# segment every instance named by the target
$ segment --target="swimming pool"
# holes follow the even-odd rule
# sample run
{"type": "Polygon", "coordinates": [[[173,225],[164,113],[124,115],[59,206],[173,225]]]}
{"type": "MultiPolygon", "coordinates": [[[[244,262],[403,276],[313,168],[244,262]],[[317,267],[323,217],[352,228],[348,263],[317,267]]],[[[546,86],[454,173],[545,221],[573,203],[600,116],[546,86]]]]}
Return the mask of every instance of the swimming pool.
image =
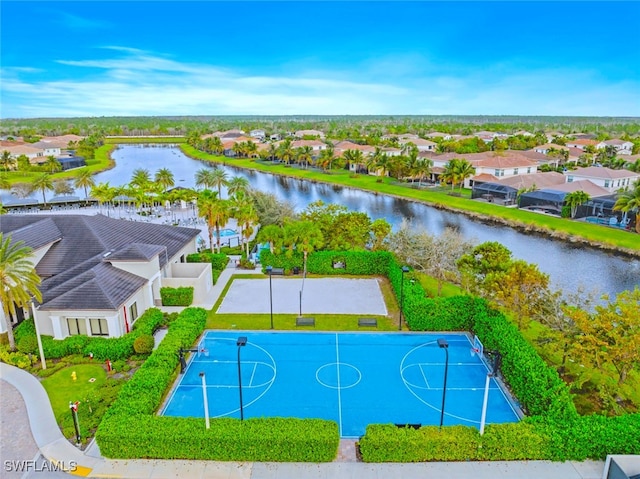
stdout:
{"type": "MultiPolygon", "coordinates": [[[[444,419],[444,425],[463,425],[479,427],[488,367],[479,357],[470,355],[471,343],[466,335],[453,333],[366,333],[227,331],[207,331],[197,348],[202,352],[193,355],[163,411],[163,415],[185,417],[204,417],[204,410],[201,372],[205,376],[209,417],[239,417],[239,374],[242,382],[244,417],[291,417],[328,419],[338,422],[341,438],[356,438],[363,435],[368,424],[439,424],[443,393],[445,355],[436,340],[445,337],[449,344],[448,378],[444,419]],[[248,340],[245,347],[237,347],[237,338],[245,335],[248,340]]],[[[491,377],[486,423],[518,422],[520,416],[513,403],[495,379],[491,377]]]]}
{"type": "MultiPolygon", "coordinates": [[[[237,231],[230,229],[226,228],[228,229],[224,229],[220,230],[220,237],[225,237],[238,235],[239,234],[237,231]]],[[[218,235],[217,232],[214,232],[216,237],[218,235]]]]}

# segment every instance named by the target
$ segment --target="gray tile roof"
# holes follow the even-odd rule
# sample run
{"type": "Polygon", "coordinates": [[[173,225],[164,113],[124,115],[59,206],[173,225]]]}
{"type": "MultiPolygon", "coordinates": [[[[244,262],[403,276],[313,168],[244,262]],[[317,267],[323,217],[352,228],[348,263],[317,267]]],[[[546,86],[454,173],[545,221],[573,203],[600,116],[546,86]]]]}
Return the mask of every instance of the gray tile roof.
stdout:
{"type": "Polygon", "coordinates": [[[13,222],[8,220],[15,218],[12,214],[8,216],[4,215],[0,217],[0,232],[11,235],[11,242],[15,243],[19,241],[23,241],[24,245],[36,250],[42,247],[62,239],[62,234],[53,221],[49,218],[42,219],[33,223],[22,224],[18,221],[10,230],[9,227],[13,222]]]}
{"type": "Polygon", "coordinates": [[[103,257],[105,261],[149,261],[154,257],[162,253],[163,257],[166,250],[166,246],[138,243],[133,243],[103,257]]]}
{"type": "Polygon", "coordinates": [[[115,310],[146,283],[145,279],[114,267],[108,262],[108,258],[139,261],[148,260],[158,254],[161,267],[201,232],[196,229],[112,219],[102,215],[1,215],[0,220],[0,232],[18,235],[14,237],[27,238],[34,244],[55,241],[35,269],[43,280],[41,287],[43,299],[40,309],[84,309],[115,310]]]}

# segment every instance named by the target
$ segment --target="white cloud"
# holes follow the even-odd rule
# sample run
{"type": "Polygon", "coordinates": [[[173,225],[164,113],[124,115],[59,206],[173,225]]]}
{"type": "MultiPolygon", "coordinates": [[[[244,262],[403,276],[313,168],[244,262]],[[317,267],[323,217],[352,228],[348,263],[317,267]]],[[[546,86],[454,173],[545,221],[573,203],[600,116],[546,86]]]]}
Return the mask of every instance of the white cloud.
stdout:
{"type": "Polygon", "coordinates": [[[606,86],[594,72],[553,69],[523,73],[500,66],[495,69],[460,71],[454,76],[441,74],[438,68],[420,57],[408,55],[338,70],[301,70],[295,75],[251,75],[213,65],[178,62],[171,58],[127,47],[109,46],[105,50],[116,52],[114,57],[104,59],[58,60],[59,64],[69,66],[68,79],[54,81],[42,79],[30,71],[17,68],[3,69],[1,117],[154,115],[315,114],[482,114],[635,116],[640,114],[640,86],[630,81],[606,86]]]}

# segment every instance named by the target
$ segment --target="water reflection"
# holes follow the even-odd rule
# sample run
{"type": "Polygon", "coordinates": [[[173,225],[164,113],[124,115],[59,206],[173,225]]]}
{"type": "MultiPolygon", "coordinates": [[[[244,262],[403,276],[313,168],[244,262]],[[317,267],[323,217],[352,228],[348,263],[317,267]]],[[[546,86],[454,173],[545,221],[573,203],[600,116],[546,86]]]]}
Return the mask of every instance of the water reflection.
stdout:
{"type": "MultiPolygon", "coordinates": [[[[341,204],[352,210],[366,212],[372,219],[385,218],[397,230],[404,217],[423,227],[432,234],[439,234],[447,227],[454,228],[472,242],[499,241],[513,252],[513,256],[538,265],[540,270],[550,275],[553,287],[573,292],[583,285],[602,293],[613,294],[640,284],[640,261],[620,257],[595,249],[553,240],[543,236],[522,233],[508,227],[475,221],[461,214],[453,213],[397,198],[363,192],[338,186],[315,183],[253,171],[244,170],[225,165],[225,169],[229,177],[242,176],[256,189],[275,194],[278,198],[291,202],[298,211],[304,209],[309,203],[319,200],[329,203],[341,204]]],[[[195,173],[202,168],[213,168],[211,164],[186,157],[177,147],[144,147],[137,145],[126,145],[118,148],[112,155],[117,164],[115,168],[96,175],[96,182],[108,182],[113,186],[125,185],[131,179],[133,171],[138,168],[145,168],[153,175],[159,168],[169,168],[174,174],[177,186],[195,187],[195,173]]],[[[84,193],[79,191],[78,196],[84,197],[84,193]]],[[[9,195],[5,190],[3,199],[9,195]]]]}

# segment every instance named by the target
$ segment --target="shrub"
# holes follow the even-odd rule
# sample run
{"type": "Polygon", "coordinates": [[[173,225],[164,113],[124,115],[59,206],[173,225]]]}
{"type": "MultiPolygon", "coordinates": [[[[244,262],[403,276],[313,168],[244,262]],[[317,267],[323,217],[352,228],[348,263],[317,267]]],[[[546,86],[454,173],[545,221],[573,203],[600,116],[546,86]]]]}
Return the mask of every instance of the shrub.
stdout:
{"type": "Polygon", "coordinates": [[[31,353],[36,354],[38,351],[38,346],[37,339],[35,335],[26,335],[21,337],[19,341],[18,340],[16,344],[17,350],[23,353],[31,353]]]}
{"type": "Polygon", "coordinates": [[[137,337],[134,342],[133,346],[134,350],[137,354],[147,354],[151,353],[155,344],[154,338],[152,335],[144,334],[137,337]]]}
{"type": "Polygon", "coordinates": [[[193,297],[194,287],[181,287],[175,288],[163,287],[159,289],[162,300],[162,304],[165,306],[189,306],[193,301],[193,297]]]}

